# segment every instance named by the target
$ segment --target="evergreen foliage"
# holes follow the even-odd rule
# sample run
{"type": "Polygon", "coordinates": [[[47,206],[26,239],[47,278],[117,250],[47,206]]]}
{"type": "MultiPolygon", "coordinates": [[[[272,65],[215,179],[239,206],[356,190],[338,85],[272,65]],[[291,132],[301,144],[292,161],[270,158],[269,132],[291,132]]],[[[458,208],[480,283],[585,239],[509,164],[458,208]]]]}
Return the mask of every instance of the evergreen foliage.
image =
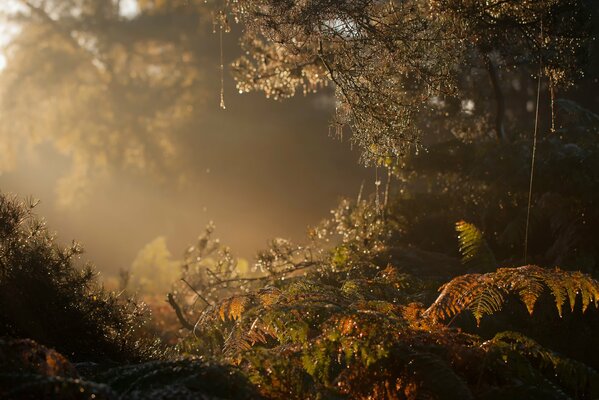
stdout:
{"type": "Polygon", "coordinates": [[[56,349],[73,360],[101,360],[110,359],[116,361],[137,360],[157,355],[158,348],[153,345],[151,338],[144,338],[139,332],[144,322],[144,310],[141,304],[137,304],[131,299],[124,299],[103,290],[95,280],[95,274],[89,265],[80,269],[77,265],[77,256],[82,253],[80,246],[74,242],[69,248],[58,245],[55,236],[48,231],[43,222],[33,215],[34,202],[22,202],[15,198],[0,194],[0,336],[31,338],[45,345],[56,349]]]}

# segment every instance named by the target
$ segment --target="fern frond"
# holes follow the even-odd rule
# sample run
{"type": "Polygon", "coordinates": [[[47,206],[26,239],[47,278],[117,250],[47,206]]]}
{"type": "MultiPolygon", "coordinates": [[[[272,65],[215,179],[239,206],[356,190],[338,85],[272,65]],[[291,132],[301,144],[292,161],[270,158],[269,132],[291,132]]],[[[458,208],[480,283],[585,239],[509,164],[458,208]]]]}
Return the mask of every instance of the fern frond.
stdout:
{"type": "Polygon", "coordinates": [[[575,272],[574,275],[578,282],[582,299],[582,311],[585,312],[588,307],[590,303],[594,303],[595,307],[599,306],[597,297],[595,292],[599,291],[599,285],[597,281],[590,281],[587,279],[583,279],[587,276],[579,272],[575,272]]]}
{"type": "Polygon", "coordinates": [[[469,308],[476,320],[477,326],[480,325],[480,321],[484,315],[490,315],[501,310],[504,302],[504,297],[505,293],[503,288],[488,283],[484,283],[479,290],[473,293],[471,304],[468,308],[469,308]]]}
{"type": "Polygon", "coordinates": [[[222,321],[224,321],[228,319],[237,320],[240,318],[246,307],[250,299],[250,297],[246,295],[239,295],[231,297],[220,304],[219,309],[219,315],[222,321]]]}
{"type": "Polygon", "coordinates": [[[258,292],[258,297],[263,307],[268,307],[274,304],[278,301],[282,294],[281,290],[275,287],[271,286],[267,286],[258,292]]]}
{"type": "Polygon", "coordinates": [[[231,298],[229,306],[229,317],[235,320],[239,319],[244,311],[246,305],[248,301],[248,296],[236,296],[231,298]]]}
{"type": "Polygon", "coordinates": [[[275,333],[257,317],[252,324],[246,335],[248,340],[250,341],[252,345],[259,343],[267,343],[269,337],[276,338],[275,333]]]}
{"type": "Polygon", "coordinates": [[[557,353],[543,347],[535,341],[519,333],[507,331],[499,333],[485,345],[495,346],[501,353],[506,354],[505,349],[507,344],[507,349],[515,351],[520,355],[525,357],[537,368],[544,372],[553,379],[555,379],[564,387],[574,393],[585,394],[584,398],[596,398],[599,393],[599,374],[593,369],[578,361],[564,357],[557,353]]]}
{"type": "Polygon", "coordinates": [[[451,317],[465,310],[471,310],[478,323],[485,314],[493,314],[502,308],[506,294],[511,293],[517,295],[524,303],[531,315],[535,305],[544,288],[548,288],[555,301],[556,307],[561,317],[563,304],[567,302],[573,311],[578,293],[582,294],[582,306],[583,312],[592,301],[597,306],[599,299],[599,282],[587,275],[577,272],[562,271],[558,269],[550,270],[531,265],[514,268],[500,268],[495,272],[483,274],[467,274],[455,278],[440,288],[440,295],[424,314],[434,320],[440,320],[451,317]]]}
{"type": "MultiPolygon", "coordinates": [[[[560,271],[556,270],[553,274],[543,274],[543,280],[545,284],[549,289],[551,293],[554,298],[555,304],[558,311],[559,316],[562,317],[562,308],[567,299],[567,286],[573,282],[573,280],[570,280],[565,277],[561,276],[560,271]]],[[[574,306],[575,298],[571,305],[572,309],[574,306]]]]}
{"type": "Polygon", "coordinates": [[[233,355],[238,354],[243,351],[251,349],[252,345],[249,340],[246,333],[239,327],[235,325],[225,340],[223,348],[223,353],[229,356],[233,355]]]}
{"type": "Polygon", "coordinates": [[[497,262],[493,254],[484,238],[482,233],[475,225],[462,221],[458,221],[455,227],[458,234],[459,246],[459,250],[462,256],[462,263],[467,266],[470,270],[481,272],[491,271],[497,268],[497,262]]]}
{"type": "Polygon", "coordinates": [[[502,273],[503,269],[498,270],[500,278],[498,279],[497,284],[511,289],[511,292],[515,293],[524,303],[530,315],[532,315],[535,306],[539,298],[545,289],[544,283],[544,269],[526,268],[521,268],[519,269],[512,269],[507,273],[502,273]]]}
{"type": "Polygon", "coordinates": [[[424,314],[430,316],[435,320],[448,318],[460,313],[462,310],[469,310],[473,313],[478,325],[484,315],[492,314],[500,310],[504,301],[505,291],[501,286],[496,286],[489,282],[486,275],[476,274],[470,274],[457,277],[440,288],[441,293],[435,303],[424,314]]]}
{"type": "Polygon", "coordinates": [[[470,295],[475,291],[479,292],[481,288],[480,281],[482,276],[479,274],[469,274],[456,277],[439,288],[440,294],[435,302],[424,314],[436,320],[448,318],[458,313],[467,308],[471,301],[470,295]]]}

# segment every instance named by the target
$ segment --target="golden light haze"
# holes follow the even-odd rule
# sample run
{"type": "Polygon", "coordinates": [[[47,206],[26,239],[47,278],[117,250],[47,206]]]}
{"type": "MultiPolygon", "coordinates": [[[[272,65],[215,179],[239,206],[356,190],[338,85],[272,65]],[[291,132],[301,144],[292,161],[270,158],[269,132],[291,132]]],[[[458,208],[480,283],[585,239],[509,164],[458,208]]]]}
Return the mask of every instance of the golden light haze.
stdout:
{"type": "MultiPolygon", "coordinates": [[[[134,25],[134,8],[114,19],[112,27],[99,32],[82,21],[67,38],[54,24],[76,24],[66,16],[70,5],[45,6],[52,21],[37,17],[41,10],[26,9],[19,35],[9,14],[2,21],[14,34],[13,42],[5,48],[6,66],[0,76],[0,189],[41,199],[37,213],[44,215],[63,243],[77,237],[87,251],[84,258],[93,261],[100,270],[113,275],[121,268],[130,267],[141,248],[161,236],[167,249],[177,259],[212,220],[217,226],[216,234],[240,256],[249,259],[274,236],[302,240],[307,226],[318,223],[343,195],[356,196],[362,180],[374,187],[373,173],[357,164],[358,153],[326,134],[334,106],[331,92],[280,102],[271,101],[258,94],[239,95],[227,70],[225,74],[226,111],[219,109],[219,40],[210,23],[183,20],[179,27],[160,21],[151,26],[151,36],[141,21],[134,25]]],[[[240,54],[235,31],[224,36],[224,53],[226,65],[240,54]]]]}

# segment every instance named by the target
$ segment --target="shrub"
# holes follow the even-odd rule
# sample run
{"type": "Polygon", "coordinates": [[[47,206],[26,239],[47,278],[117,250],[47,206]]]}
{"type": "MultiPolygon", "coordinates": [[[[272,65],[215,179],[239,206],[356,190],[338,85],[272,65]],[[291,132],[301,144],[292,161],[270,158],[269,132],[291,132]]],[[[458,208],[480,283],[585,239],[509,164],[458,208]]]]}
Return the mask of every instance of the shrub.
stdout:
{"type": "Polygon", "coordinates": [[[0,336],[34,339],[40,343],[56,349],[73,360],[132,360],[150,357],[157,349],[148,338],[143,338],[139,331],[144,322],[144,311],[143,306],[105,291],[97,284],[92,267],[87,265],[80,269],[75,263],[82,250],[76,242],[67,248],[57,244],[55,236],[46,229],[44,222],[34,216],[32,212],[35,204],[30,201],[26,203],[0,193],[0,336]]]}

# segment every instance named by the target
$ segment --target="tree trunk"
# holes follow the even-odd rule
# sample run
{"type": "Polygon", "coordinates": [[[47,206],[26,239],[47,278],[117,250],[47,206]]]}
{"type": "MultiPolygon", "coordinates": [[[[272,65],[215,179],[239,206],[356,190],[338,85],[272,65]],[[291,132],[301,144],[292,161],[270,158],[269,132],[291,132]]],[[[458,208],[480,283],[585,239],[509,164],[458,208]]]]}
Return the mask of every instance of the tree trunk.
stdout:
{"type": "Polygon", "coordinates": [[[509,142],[509,138],[506,132],[504,120],[505,118],[505,100],[499,82],[498,70],[496,66],[487,54],[486,59],[487,70],[493,87],[496,103],[496,110],[495,129],[498,140],[505,142],[509,142]]]}

